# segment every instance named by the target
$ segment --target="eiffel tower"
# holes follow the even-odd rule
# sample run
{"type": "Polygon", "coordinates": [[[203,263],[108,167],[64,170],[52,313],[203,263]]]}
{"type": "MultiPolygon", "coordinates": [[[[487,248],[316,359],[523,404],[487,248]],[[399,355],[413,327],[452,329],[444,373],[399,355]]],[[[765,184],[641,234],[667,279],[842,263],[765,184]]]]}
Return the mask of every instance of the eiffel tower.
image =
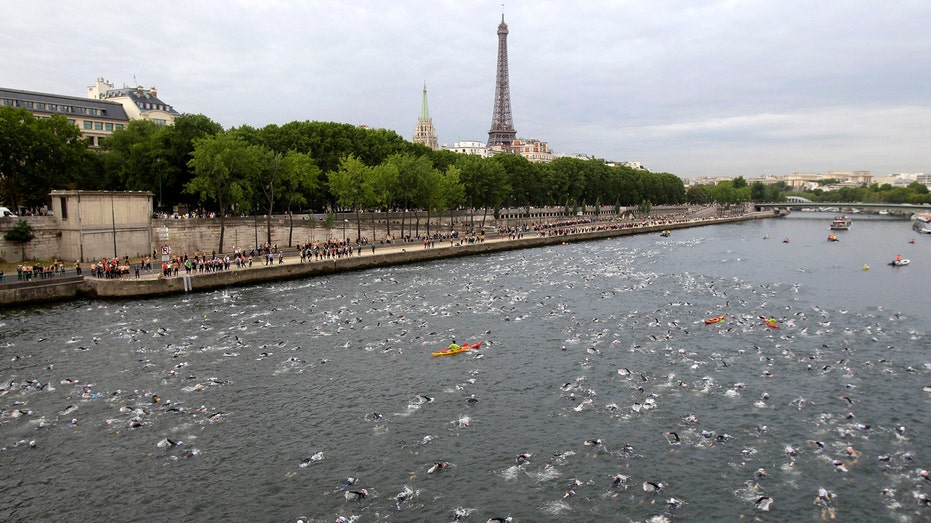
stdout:
{"type": "Polygon", "coordinates": [[[488,147],[499,146],[507,149],[516,138],[516,132],[513,123],[511,109],[508,68],[507,40],[508,28],[504,20],[504,13],[498,28],[498,51],[495,98],[491,128],[489,132],[488,147]]]}

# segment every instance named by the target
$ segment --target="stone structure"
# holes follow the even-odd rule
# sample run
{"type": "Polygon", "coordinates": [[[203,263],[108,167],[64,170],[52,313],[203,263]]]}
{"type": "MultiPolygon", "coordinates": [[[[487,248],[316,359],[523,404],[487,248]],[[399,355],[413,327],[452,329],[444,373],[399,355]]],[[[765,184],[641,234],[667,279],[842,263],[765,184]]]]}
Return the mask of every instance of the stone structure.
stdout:
{"type": "Polygon", "coordinates": [[[487,144],[489,149],[495,149],[507,151],[516,137],[512,116],[509,85],[508,60],[507,45],[508,27],[504,20],[504,14],[498,27],[498,44],[497,65],[495,97],[492,122],[487,144]]]}
{"type": "Polygon", "coordinates": [[[426,85],[424,82],[421,116],[418,119],[417,127],[416,127],[412,141],[416,143],[422,144],[427,146],[434,150],[438,150],[438,141],[435,129],[433,125],[432,119],[429,114],[426,85]]]}
{"type": "Polygon", "coordinates": [[[60,191],[52,191],[50,195],[54,216],[60,226],[60,243],[57,255],[64,260],[92,261],[107,258],[137,257],[151,253],[153,242],[151,223],[153,208],[153,194],[149,192],[60,191]]]}

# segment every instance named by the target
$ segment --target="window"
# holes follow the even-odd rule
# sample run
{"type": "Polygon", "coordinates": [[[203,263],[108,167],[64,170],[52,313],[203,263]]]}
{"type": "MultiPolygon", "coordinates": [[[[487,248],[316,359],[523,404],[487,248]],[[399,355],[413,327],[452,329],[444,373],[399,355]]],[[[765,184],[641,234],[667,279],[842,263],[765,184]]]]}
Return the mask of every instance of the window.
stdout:
{"type": "Polygon", "coordinates": [[[58,109],[58,108],[57,104],[49,104],[48,107],[49,111],[57,111],[58,109]]]}
{"type": "Polygon", "coordinates": [[[152,122],[159,126],[163,126],[166,125],[167,121],[164,119],[153,119],[152,122]]]}
{"type": "Polygon", "coordinates": [[[124,129],[124,125],[122,124],[116,124],[115,128],[117,129],[115,130],[122,130],[124,129]]]}
{"type": "Polygon", "coordinates": [[[46,105],[45,103],[37,102],[35,105],[35,109],[38,110],[44,110],[46,109],[46,105]]]}
{"type": "Polygon", "coordinates": [[[92,129],[92,122],[88,120],[84,120],[83,123],[83,127],[85,130],[89,130],[92,129]]]}
{"type": "Polygon", "coordinates": [[[113,129],[113,124],[108,122],[109,123],[105,123],[105,130],[110,131],[114,130],[113,129]]]}
{"type": "Polygon", "coordinates": [[[66,206],[67,201],[65,197],[60,197],[61,217],[62,220],[65,221],[68,219],[67,210],[67,204],[66,206]]]}
{"type": "Polygon", "coordinates": [[[97,130],[101,130],[103,129],[103,125],[102,122],[94,122],[94,129],[97,130]]]}
{"type": "Polygon", "coordinates": [[[94,136],[89,136],[88,138],[88,142],[90,147],[94,147],[96,145],[95,138],[94,136]]]}
{"type": "Polygon", "coordinates": [[[68,123],[72,125],[76,125],[76,123],[74,119],[67,119],[68,123]]]}

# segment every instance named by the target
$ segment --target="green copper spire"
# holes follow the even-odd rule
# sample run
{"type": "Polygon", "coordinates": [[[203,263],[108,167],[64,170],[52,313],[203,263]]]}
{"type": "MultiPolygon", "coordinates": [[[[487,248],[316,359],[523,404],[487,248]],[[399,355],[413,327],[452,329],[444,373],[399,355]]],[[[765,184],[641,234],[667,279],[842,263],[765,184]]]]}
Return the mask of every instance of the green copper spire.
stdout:
{"type": "Polygon", "coordinates": [[[430,119],[428,106],[427,97],[426,83],[424,82],[423,96],[421,116],[419,117],[423,120],[427,120],[430,119]]]}

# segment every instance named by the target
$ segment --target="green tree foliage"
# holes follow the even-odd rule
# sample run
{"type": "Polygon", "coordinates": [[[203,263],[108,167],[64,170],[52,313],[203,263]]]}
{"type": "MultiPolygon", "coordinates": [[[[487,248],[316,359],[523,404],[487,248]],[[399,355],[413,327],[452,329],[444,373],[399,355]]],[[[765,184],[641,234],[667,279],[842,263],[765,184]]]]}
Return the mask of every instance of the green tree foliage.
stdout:
{"type": "Polygon", "coordinates": [[[282,159],[281,164],[282,175],[279,193],[280,200],[284,202],[289,218],[289,234],[288,245],[292,246],[293,224],[292,206],[302,207],[308,203],[308,194],[316,193],[319,183],[319,169],[314,163],[311,155],[297,152],[292,150],[286,153],[282,159]]]}
{"type": "Polygon", "coordinates": [[[35,238],[35,232],[31,225],[24,219],[19,219],[13,228],[12,228],[4,234],[4,240],[12,242],[19,243],[21,248],[21,261],[25,261],[25,248],[26,244],[35,238]]]}
{"type": "Polygon", "coordinates": [[[151,191],[155,196],[156,207],[161,210],[168,209],[179,204],[197,204],[190,194],[184,192],[184,185],[194,177],[189,163],[195,139],[222,133],[222,127],[203,115],[182,114],[178,116],[171,126],[158,126],[151,121],[133,120],[124,129],[115,131],[103,143],[102,147],[106,152],[102,157],[102,173],[93,189],[151,191]]]}
{"type": "Polygon", "coordinates": [[[0,200],[14,209],[47,205],[49,192],[54,189],[82,188],[77,182],[84,179],[94,160],[79,130],[62,115],[54,115],[48,118],[35,118],[27,109],[0,107],[0,200]]]}
{"type": "Polygon", "coordinates": [[[499,163],[471,155],[463,155],[457,165],[460,170],[460,179],[463,184],[470,217],[470,227],[474,227],[474,209],[480,206],[483,210],[481,226],[483,228],[488,209],[499,209],[510,189],[504,167],[499,163]]]}
{"type": "Polygon", "coordinates": [[[334,195],[338,204],[341,208],[355,211],[357,215],[356,223],[357,227],[357,241],[361,236],[361,225],[359,215],[363,207],[371,206],[376,200],[375,192],[372,187],[372,168],[368,167],[359,159],[351,155],[343,159],[338,170],[327,173],[330,189],[334,195]]]}
{"type": "Polygon", "coordinates": [[[711,194],[710,187],[705,185],[693,185],[686,191],[686,202],[690,204],[708,204],[713,202],[713,197],[711,194]]]}
{"type": "Polygon", "coordinates": [[[252,197],[250,179],[254,179],[261,168],[261,160],[267,156],[266,150],[258,146],[250,145],[240,138],[230,133],[223,133],[215,136],[199,138],[194,141],[194,149],[190,165],[196,175],[185,185],[185,191],[196,196],[204,203],[215,203],[220,223],[220,230],[218,251],[223,253],[225,228],[225,217],[228,212],[250,212],[252,197]]]}

